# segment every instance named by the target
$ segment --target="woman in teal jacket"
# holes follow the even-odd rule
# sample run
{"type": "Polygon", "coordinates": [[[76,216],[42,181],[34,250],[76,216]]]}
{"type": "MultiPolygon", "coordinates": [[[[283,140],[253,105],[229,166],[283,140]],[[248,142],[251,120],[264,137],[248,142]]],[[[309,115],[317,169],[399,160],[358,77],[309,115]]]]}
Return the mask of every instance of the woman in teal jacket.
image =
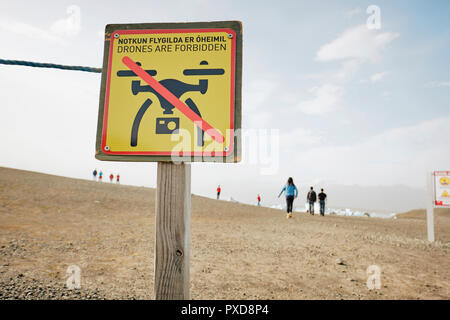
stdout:
{"type": "Polygon", "coordinates": [[[294,198],[297,198],[298,194],[298,190],[293,181],[292,177],[289,177],[287,183],[283,188],[280,193],[278,197],[280,197],[283,192],[285,192],[287,209],[287,218],[291,218],[292,216],[292,211],[294,198]]]}

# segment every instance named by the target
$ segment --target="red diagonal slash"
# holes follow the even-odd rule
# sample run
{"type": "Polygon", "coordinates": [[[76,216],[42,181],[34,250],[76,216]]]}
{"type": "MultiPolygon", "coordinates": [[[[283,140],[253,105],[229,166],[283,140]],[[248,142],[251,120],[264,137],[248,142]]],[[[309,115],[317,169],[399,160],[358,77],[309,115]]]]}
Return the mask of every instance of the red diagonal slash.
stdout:
{"type": "Polygon", "coordinates": [[[125,65],[163,97],[170,103],[204,131],[212,137],[216,142],[220,143],[224,143],[224,137],[219,131],[214,128],[207,122],[199,116],[193,111],[184,103],[180,100],[174,95],[166,88],[157,81],[138,65],[130,58],[127,56],[122,57],[122,61],[125,65]]]}

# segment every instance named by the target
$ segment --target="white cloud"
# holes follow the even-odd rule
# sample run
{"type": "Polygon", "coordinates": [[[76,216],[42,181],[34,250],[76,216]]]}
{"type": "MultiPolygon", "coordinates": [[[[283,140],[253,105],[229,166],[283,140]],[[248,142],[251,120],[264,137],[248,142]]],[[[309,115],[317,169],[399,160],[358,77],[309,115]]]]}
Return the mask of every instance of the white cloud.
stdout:
{"type": "Polygon", "coordinates": [[[320,132],[317,132],[306,128],[296,127],[282,132],[280,137],[280,141],[283,141],[283,146],[290,152],[294,147],[298,147],[313,146],[323,142],[323,138],[320,132]]]}
{"type": "Polygon", "coordinates": [[[47,31],[31,25],[25,23],[13,21],[0,21],[0,28],[8,32],[37,40],[43,40],[52,43],[65,44],[62,38],[47,31]]]}
{"type": "Polygon", "coordinates": [[[18,35],[27,37],[36,40],[42,40],[48,42],[63,45],[67,44],[63,37],[68,37],[77,35],[81,31],[80,14],[80,9],[77,5],[72,5],[67,8],[68,18],[57,20],[51,26],[49,31],[26,23],[10,20],[0,20],[0,28],[7,32],[18,35]]]}
{"type": "Polygon", "coordinates": [[[81,12],[80,7],[74,5],[70,5],[72,6],[67,7],[66,12],[69,16],[64,19],[60,19],[56,21],[51,25],[50,29],[54,34],[65,37],[70,37],[78,35],[81,29],[81,12]]]}
{"type": "Polygon", "coordinates": [[[243,96],[244,102],[246,104],[253,110],[258,109],[263,106],[263,105],[273,94],[278,87],[277,83],[272,80],[265,78],[259,78],[261,79],[252,80],[247,82],[243,89],[245,93],[243,96]]]}
{"type": "MultiPolygon", "coordinates": [[[[369,30],[366,25],[360,25],[355,27],[348,29],[334,40],[320,47],[316,54],[316,60],[321,62],[336,61],[342,61],[341,67],[338,71],[324,75],[314,75],[315,78],[322,81],[322,85],[314,87],[308,91],[314,95],[313,99],[301,101],[298,106],[302,112],[312,115],[323,115],[335,110],[343,96],[344,92],[343,86],[354,77],[361,67],[363,63],[377,61],[388,44],[398,37],[398,33],[386,32],[381,32],[374,30],[369,30]]],[[[374,82],[379,81],[390,73],[386,71],[372,75],[369,81],[374,82]]],[[[360,82],[367,82],[367,80],[363,80],[360,82]]]]}
{"type": "Polygon", "coordinates": [[[390,98],[392,95],[393,94],[389,91],[383,91],[381,94],[382,97],[385,98],[390,98]]]}
{"type": "Polygon", "coordinates": [[[311,115],[323,115],[328,113],[334,110],[339,102],[343,94],[343,88],[339,86],[332,84],[327,83],[320,86],[314,87],[308,91],[313,95],[312,99],[300,101],[297,106],[303,113],[311,115]]]}
{"type": "Polygon", "coordinates": [[[324,83],[330,82],[330,81],[342,84],[352,79],[359,70],[362,64],[360,60],[352,59],[354,60],[346,60],[342,62],[338,69],[331,70],[326,72],[314,73],[306,74],[301,77],[308,80],[320,81],[324,83]]]}
{"type": "Polygon", "coordinates": [[[390,73],[389,71],[384,71],[384,72],[373,74],[370,78],[370,80],[372,83],[377,82],[379,81],[390,73]]]}
{"type": "Polygon", "coordinates": [[[435,170],[448,170],[448,160],[450,156],[450,150],[447,139],[450,135],[450,117],[444,117],[422,122],[415,125],[390,129],[369,138],[361,143],[337,146],[314,148],[305,152],[299,151],[295,157],[299,162],[299,167],[312,167],[321,168],[322,178],[329,178],[349,184],[375,185],[398,184],[403,184],[415,186],[423,186],[425,182],[425,172],[435,170]]]}
{"type": "Polygon", "coordinates": [[[450,81],[432,81],[434,82],[427,83],[424,87],[431,88],[450,87],[450,81]]]}
{"type": "Polygon", "coordinates": [[[361,9],[358,7],[355,8],[346,12],[345,11],[345,15],[349,18],[353,18],[352,17],[361,13],[361,9]]]}
{"type": "Polygon", "coordinates": [[[337,38],[331,42],[322,46],[316,54],[316,60],[321,61],[333,61],[347,59],[359,59],[365,61],[375,61],[379,59],[383,50],[396,38],[400,35],[398,33],[388,32],[381,32],[374,30],[369,30],[366,25],[359,25],[345,31],[337,38]]]}
{"type": "Polygon", "coordinates": [[[340,70],[335,74],[334,73],[334,78],[339,81],[347,81],[351,79],[358,71],[361,65],[361,62],[355,59],[356,60],[351,60],[345,61],[343,62],[340,70]]]}
{"type": "Polygon", "coordinates": [[[252,128],[262,128],[269,127],[272,119],[272,109],[275,98],[274,96],[279,86],[275,81],[265,78],[261,78],[259,79],[246,81],[243,87],[243,104],[247,107],[243,109],[243,117],[248,126],[252,128]]]}

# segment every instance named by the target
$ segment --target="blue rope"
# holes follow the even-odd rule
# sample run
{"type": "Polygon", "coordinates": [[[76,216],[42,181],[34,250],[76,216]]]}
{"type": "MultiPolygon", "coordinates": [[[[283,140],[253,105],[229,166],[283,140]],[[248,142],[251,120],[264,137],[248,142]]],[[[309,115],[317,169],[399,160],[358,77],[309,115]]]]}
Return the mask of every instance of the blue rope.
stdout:
{"type": "Polygon", "coordinates": [[[47,63],[40,63],[27,61],[11,60],[0,59],[0,64],[11,65],[18,65],[31,67],[50,68],[67,70],[80,71],[87,72],[100,73],[102,72],[102,68],[96,68],[80,66],[72,66],[55,64],[47,63]]]}

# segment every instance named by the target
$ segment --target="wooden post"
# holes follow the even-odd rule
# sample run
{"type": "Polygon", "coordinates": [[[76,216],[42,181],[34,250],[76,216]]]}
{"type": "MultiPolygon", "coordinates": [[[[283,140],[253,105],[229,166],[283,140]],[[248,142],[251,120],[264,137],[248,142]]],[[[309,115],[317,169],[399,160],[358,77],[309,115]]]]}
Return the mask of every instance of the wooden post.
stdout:
{"type": "Polygon", "coordinates": [[[433,242],[435,241],[434,224],[434,190],[434,174],[432,173],[427,173],[427,205],[426,209],[427,213],[427,233],[428,241],[433,242]]]}
{"type": "Polygon", "coordinates": [[[154,291],[156,300],[182,300],[190,298],[189,289],[190,280],[189,273],[190,251],[190,210],[191,188],[191,168],[190,164],[175,164],[171,162],[158,162],[157,179],[156,220],[155,228],[156,242],[155,265],[154,291]]]}

